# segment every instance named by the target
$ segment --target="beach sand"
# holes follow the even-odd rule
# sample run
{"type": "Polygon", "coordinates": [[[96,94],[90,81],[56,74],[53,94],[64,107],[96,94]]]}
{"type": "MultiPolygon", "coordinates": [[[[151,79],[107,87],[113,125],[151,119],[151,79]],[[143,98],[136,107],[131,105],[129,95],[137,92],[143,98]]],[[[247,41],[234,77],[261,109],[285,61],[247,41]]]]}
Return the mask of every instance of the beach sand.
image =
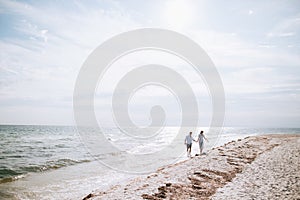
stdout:
{"type": "Polygon", "coordinates": [[[126,183],[112,186],[110,189],[103,191],[101,189],[87,195],[84,199],[215,199],[300,199],[300,162],[299,158],[300,148],[300,134],[296,135],[289,134],[285,135],[275,135],[254,136],[239,140],[230,142],[222,146],[208,151],[206,155],[200,156],[158,169],[155,173],[138,177],[131,180],[126,183]]]}

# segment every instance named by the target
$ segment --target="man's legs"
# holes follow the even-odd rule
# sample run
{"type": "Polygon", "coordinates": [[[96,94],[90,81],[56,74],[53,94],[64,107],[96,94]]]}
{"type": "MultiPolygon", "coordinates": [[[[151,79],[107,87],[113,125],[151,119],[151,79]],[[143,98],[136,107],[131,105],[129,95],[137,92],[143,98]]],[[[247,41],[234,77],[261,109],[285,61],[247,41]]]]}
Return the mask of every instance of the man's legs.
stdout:
{"type": "Polygon", "coordinates": [[[186,144],[187,150],[187,158],[189,155],[189,144],[186,144]]]}
{"type": "Polygon", "coordinates": [[[187,157],[190,157],[191,155],[191,144],[187,144],[187,157]]]}

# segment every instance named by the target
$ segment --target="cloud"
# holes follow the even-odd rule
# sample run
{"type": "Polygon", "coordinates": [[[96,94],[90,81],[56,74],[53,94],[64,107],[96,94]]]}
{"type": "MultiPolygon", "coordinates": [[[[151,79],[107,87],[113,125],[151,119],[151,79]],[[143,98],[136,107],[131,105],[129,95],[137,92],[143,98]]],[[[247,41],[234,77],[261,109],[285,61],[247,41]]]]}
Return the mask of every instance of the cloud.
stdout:
{"type": "Polygon", "coordinates": [[[289,32],[275,33],[271,32],[266,35],[269,37],[276,37],[274,36],[281,37],[288,37],[296,35],[295,34],[295,32],[289,32]]]}
{"type": "MultiPolygon", "coordinates": [[[[0,115],[6,114],[8,119],[12,119],[14,113],[9,114],[9,108],[13,110],[26,105],[26,109],[40,107],[55,106],[57,109],[62,106],[67,106],[71,110],[73,90],[78,71],[90,52],[104,40],[112,35],[134,27],[135,23],[125,13],[112,3],[111,10],[106,10],[99,8],[94,8],[91,4],[86,11],[76,12],[60,7],[53,9],[53,5],[48,7],[42,4],[37,3],[30,5],[24,3],[13,1],[5,1],[0,3],[4,13],[14,14],[19,19],[13,24],[14,30],[22,37],[11,37],[1,38],[0,43],[1,50],[0,55],[1,61],[0,66],[2,70],[11,75],[0,73],[0,92],[1,96],[0,100],[1,110],[7,110],[0,115]],[[15,104],[6,104],[10,101],[15,104]],[[37,101],[42,104],[39,107],[37,101]]],[[[38,114],[43,112],[26,112],[29,123],[33,123],[37,119],[43,117],[38,114]]],[[[49,123],[55,119],[48,115],[49,123]]],[[[75,5],[79,6],[82,4],[78,3],[75,5]]]]}
{"type": "Polygon", "coordinates": [[[300,29],[300,25],[299,14],[296,15],[292,17],[286,18],[282,20],[273,27],[266,35],[271,38],[274,37],[288,37],[295,36],[297,31],[298,33],[300,29]]]}
{"type": "Polygon", "coordinates": [[[2,66],[0,66],[0,71],[5,72],[3,73],[8,72],[16,75],[17,73],[18,75],[18,72],[10,69],[8,69],[2,66]]]}
{"type": "MultiPolygon", "coordinates": [[[[87,56],[101,43],[112,36],[125,31],[146,26],[170,28],[161,18],[164,14],[164,10],[157,11],[161,4],[156,1],[144,5],[140,4],[124,3],[116,1],[96,1],[92,3],[77,1],[64,3],[60,2],[34,2],[28,3],[8,0],[0,2],[0,14],[6,14],[15,20],[9,21],[12,33],[0,38],[0,123],[14,122],[19,123],[56,123],[60,120],[68,123],[72,122],[72,99],[74,84],[80,68],[87,56]],[[20,116],[16,117],[18,112],[23,112],[20,116]]],[[[221,8],[216,12],[210,12],[210,6],[214,7],[214,3],[203,2],[193,8],[201,10],[188,26],[180,29],[180,33],[190,37],[201,45],[215,63],[223,80],[227,97],[229,102],[231,116],[234,116],[230,123],[235,121],[242,124],[241,119],[254,116],[259,113],[265,111],[270,116],[274,115],[273,110],[281,111],[289,119],[298,119],[295,107],[299,106],[299,72],[298,68],[300,64],[299,46],[296,40],[299,34],[299,14],[282,16],[273,12],[264,10],[269,15],[275,15],[277,24],[269,23],[273,21],[261,13],[261,4],[250,5],[231,5],[226,3],[228,10],[221,8]],[[284,104],[291,105],[287,109],[290,115],[276,106],[284,104]],[[228,12],[234,13],[234,19],[229,16],[228,12]],[[269,103],[273,97],[276,104],[269,103]],[[267,106],[263,109],[261,102],[267,106]],[[279,95],[284,95],[287,99],[279,95]]],[[[124,68],[112,70],[108,78],[104,94],[95,100],[101,108],[107,108],[107,102],[113,86],[112,80],[122,76],[130,67],[148,63],[153,61],[172,66],[188,80],[197,96],[199,105],[210,105],[206,102],[208,95],[205,86],[192,70],[187,68],[185,64],[163,54],[152,57],[144,53],[129,57],[118,65],[124,68]]],[[[170,103],[169,95],[160,91],[154,91],[147,88],[136,95],[133,108],[135,119],[140,122],[145,121],[144,115],[149,110],[143,109],[143,102],[148,101],[147,94],[151,93],[164,104],[170,103]]],[[[177,111],[170,109],[171,115],[177,111]]],[[[210,111],[204,109],[208,116],[210,111]]]]}
{"type": "Polygon", "coordinates": [[[297,52],[290,52],[280,48],[274,48],[277,47],[274,42],[274,44],[256,44],[252,42],[247,41],[237,34],[233,35],[230,33],[224,33],[215,31],[199,30],[194,30],[192,34],[193,39],[197,41],[207,52],[212,59],[219,68],[245,68],[260,67],[271,66],[275,67],[282,66],[300,66],[300,58],[297,52]]]}

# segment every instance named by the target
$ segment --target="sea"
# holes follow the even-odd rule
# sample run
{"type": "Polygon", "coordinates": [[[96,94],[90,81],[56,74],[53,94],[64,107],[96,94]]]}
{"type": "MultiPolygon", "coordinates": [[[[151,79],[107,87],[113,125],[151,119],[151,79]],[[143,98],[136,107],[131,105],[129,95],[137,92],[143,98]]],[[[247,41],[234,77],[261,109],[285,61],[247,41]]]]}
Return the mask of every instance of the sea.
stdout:
{"type": "MultiPolygon", "coordinates": [[[[123,183],[141,174],[126,172],[120,170],[111,168],[101,161],[113,160],[117,161],[123,157],[122,153],[113,153],[109,152],[96,155],[92,154],[76,127],[70,126],[50,126],[28,125],[0,125],[0,199],[81,199],[90,193],[98,189],[104,190],[113,185],[123,183]]],[[[115,127],[113,128],[105,128],[101,130],[108,140],[120,147],[121,151],[130,154],[138,154],[147,151],[151,152],[160,151],[164,145],[168,145],[180,127],[165,127],[161,135],[153,141],[146,139],[146,143],[133,143],[123,138],[122,131],[115,127]]],[[[211,135],[206,135],[209,142],[214,144],[204,146],[207,153],[213,147],[222,145],[230,141],[240,139],[249,136],[268,134],[300,134],[300,128],[254,128],[232,127],[223,127],[221,131],[218,135],[218,140],[211,135]]],[[[184,138],[173,143],[182,150],[182,154],[176,158],[166,155],[165,159],[171,163],[187,159],[185,152],[185,147],[183,144],[184,138]]],[[[193,145],[192,154],[198,153],[199,149],[198,145],[193,145]]],[[[91,133],[98,131],[91,128],[86,128],[86,131],[91,133]]],[[[144,163],[143,161],[135,163],[141,168],[144,163]]],[[[196,139],[197,134],[193,132],[193,135],[196,139]]],[[[209,130],[205,127],[200,129],[209,130]]]]}

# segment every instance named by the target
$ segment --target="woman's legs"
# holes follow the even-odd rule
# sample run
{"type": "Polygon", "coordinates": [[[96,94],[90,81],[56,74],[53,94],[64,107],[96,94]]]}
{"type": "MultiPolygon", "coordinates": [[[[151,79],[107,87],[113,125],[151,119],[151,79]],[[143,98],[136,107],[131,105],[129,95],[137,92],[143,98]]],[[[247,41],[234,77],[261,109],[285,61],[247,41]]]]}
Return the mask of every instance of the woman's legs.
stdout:
{"type": "Polygon", "coordinates": [[[200,155],[202,155],[204,144],[203,146],[203,142],[201,142],[200,144],[199,142],[200,155]]]}

